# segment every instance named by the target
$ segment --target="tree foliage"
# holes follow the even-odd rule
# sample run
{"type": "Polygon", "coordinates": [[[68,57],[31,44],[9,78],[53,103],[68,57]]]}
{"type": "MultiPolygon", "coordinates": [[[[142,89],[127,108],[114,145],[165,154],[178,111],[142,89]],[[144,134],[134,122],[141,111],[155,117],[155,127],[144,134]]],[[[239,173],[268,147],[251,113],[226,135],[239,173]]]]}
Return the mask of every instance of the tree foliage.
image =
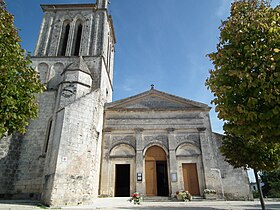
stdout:
{"type": "Polygon", "coordinates": [[[280,144],[276,143],[266,142],[262,139],[253,138],[247,139],[246,134],[237,136],[226,131],[226,134],[223,139],[223,145],[221,148],[222,153],[226,156],[226,161],[235,167],[242,167],[246,168],[250,167],[258,171],[261,170],[273,170],[279,166],[280,154],[280,144]]]}
{"type": "Polygon", "coordinates": [[[17,131],[24,133],[27,125],[30,118],[35,118],[38,111],[38,106],[35,94],[41,92],[43,88],[39,81],[37,72],[30,66],[31,63],[30,58],[21,47],[19,43],[21,42],[17,30],[13,24],[14,20],[13,16],[6,10],[6,6],[4,1],[0,1],[0,72],[1,70],[0,77],[0,138],[6,133],[10,134],[17,131]]]}
{"type": "Polygon", "coordinates": [[[280,7],[272,8],[267,1],[261,0],[237,0],[232,3],[230,16],[220,25],[220,38],[217,47],[217,51],[208,55],[213,63],[214,69],[210,71],[210,75],[206,82],[207,87],[214,93],[214,98],[212,101],[216,106],[216,110],[219,118],[225,120],[224,129],[226,135],[223,142],[222,152],[226,156],[226,160],[236,167],[251,167],[258,170],[270,170],[274,169],[279,165],[280,157],[280,80],[280,7]]]}
{"type": "Polygon", "coordinates": [[[264,194],[264,196],[271,197],[275,197],[279,198],[280,196],[280,168],[277,168],[279,169],[270,172],[264,171],[260,174],[261,179],[264,184],[264,186],[262,187],[264,194]]]}

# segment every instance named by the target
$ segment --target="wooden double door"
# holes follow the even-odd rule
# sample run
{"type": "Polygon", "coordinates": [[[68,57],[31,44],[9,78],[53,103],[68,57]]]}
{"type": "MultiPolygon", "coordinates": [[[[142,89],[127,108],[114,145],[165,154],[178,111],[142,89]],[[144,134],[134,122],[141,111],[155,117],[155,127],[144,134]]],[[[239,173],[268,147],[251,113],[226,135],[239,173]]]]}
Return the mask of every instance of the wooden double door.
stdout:
{"type": "Polygon", "coordinates": [[[146,154],[145,159],[145,169],[146,191],[146,195],[149,196],[168,196],[169,192],[168,187],[167,164],[166,155],[163,149],[157,146],[152,146],[154,147],[149,148],[146,154]]]}
{"type": "Polygon", "coordinates": [[[196,196],[200,196],[199,185],[197,171],[197,167],[195,163],[189,163],[185,164],[182,164],[183,173],[184,183],[184,188],[185,190],[190,192],[190,194],[196,196]]]}

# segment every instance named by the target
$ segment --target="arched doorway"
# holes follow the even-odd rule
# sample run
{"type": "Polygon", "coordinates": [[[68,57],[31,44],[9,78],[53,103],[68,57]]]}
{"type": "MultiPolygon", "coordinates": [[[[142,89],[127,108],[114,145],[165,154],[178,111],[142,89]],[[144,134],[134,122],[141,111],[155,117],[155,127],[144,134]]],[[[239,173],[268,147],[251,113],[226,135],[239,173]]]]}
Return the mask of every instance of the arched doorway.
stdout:
{"type": "Polygon", "coordinates": [[[201,168],[202,168],[201,157],[201,152],[199,148],[195,145],[188,143],[183,143],[176,149],[176,153],[177,159],[179,163],[182,167],[182,174],[180,182],[184,181],[183,182],[183,186],[186,191],[190,192],[191,195],[196,196],[200,196],[203,189],[201,189],[200,185],[204,186],[203,185],[203,181],[200,175],[200,179],[198,175],[202,173],[201,168]]]}
{"type": "Polygon", "coordinates": [[[133,178],[135,175],[133,171],[135,171],[133,164],[135,161],[135,152],[134,148],[130,145],[123,143],[122,143],[113,147],[110,152],[110,165],[106,172],[104,174],[108,174],[108,178],[107,182],[109,182],[107,185],[109,190],[113,188],[114,188],[114,192],[110,192],[116,197],[129,197],[133,191],[135,191],[132,186],[134,185],[134,180],[133,178]],[[112,184],[114,183],[115,185],[112,184]]]}
{"type": "Polygon", "coordinates": [[[145,157],[145,171],[146,191],[146,195],[149,196],[168,196],[168,186],[167,167],[167,163],[166,154],[164,150],[161,147],[157,146],[151,146],[147,151],[145,157]]]}

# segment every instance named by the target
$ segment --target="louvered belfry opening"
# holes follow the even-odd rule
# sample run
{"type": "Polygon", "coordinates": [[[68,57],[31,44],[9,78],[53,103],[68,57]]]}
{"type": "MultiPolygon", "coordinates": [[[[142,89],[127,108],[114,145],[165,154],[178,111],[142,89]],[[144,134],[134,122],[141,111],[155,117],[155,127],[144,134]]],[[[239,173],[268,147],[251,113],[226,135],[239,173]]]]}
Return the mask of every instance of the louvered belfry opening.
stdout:
{"type": "Polygon", "coordinates": [[[66,22],[64,22],[61,36],[60,43],[59,51],[58,55],[61,56],[65,56],[66,54],[66,52],[68,40],[70,29],[70,23],[66,22]]]}
{"type": "Polygon", "coordinates": [[[79,55],[81,42],[82,34],[82,27],[83,29],[82,23],[78,23],[76,26],[75,31],[74,41],[73,46],[74,47],[72,51],[72,55],[77,56],[79,55]]]}

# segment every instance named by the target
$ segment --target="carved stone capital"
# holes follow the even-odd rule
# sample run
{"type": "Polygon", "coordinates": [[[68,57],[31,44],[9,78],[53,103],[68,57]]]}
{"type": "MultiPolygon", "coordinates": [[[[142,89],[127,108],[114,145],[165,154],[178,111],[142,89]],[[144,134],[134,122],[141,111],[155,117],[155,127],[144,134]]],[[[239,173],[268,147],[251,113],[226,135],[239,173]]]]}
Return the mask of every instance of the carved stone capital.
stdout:
{"type": "Polygon", "coordinates": [[[142,128],[135,128],[134,131],[138,134],[143,132],[145,130],[142,128]]]}
{"type": "Polygon", "coordinates": [[[175,128],[168,128],[166,129],[168,133],[171,133],[175,131],[175,128]]]}

